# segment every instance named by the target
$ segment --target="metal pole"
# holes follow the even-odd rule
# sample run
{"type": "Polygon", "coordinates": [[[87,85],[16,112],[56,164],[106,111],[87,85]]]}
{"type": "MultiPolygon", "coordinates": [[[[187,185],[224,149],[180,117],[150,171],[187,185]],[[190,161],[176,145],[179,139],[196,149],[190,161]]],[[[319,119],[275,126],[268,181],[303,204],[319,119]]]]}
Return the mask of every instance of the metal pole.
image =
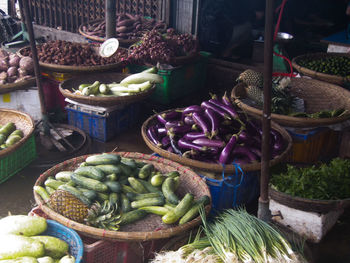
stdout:
{"type": "Polygon", "coordinates": [[[263,220],[267,222],[271,220],[271,212],[269,209],[268,186],[269,182],[269,177],[270,169],[269,165],[271,153],[270,148],[270,139],[271,117],[271,94],[272,78],[273,56],[273,33],[274,29],[273,22],[273,16],[274,0],[266,0],[265,17],[264,51],[264,88],[263,86],[264,100],[263,114],[262,125],[263,132],[262,139],[262,162],[261,166],[260,189],[260,194],[258,212],[258,217],[263,220]]]}
{"type": "Polygon", "coordinates": [[[105,6],[105,10],[106,28],[106,39],[113,38],[116,36],[116,0],[106,0],[105,6]]]}
{"type": "Polygon", "coordinates": [[[28,1],[26,0],[19,0],[20,8],[25,10],[24,11],[24,19],[22,16],[22,21],[25,23],[28,33],[32,56],[34,66],[34,70],[36,78],[36,83],[38,90],[39,97],[42,116],[45,121],[47,117],[47,111],[44,96],[44,94],[41,81],[41,76],[38,59],[35,40],[33,28],[31,15],[29,10],[28,1]]]}

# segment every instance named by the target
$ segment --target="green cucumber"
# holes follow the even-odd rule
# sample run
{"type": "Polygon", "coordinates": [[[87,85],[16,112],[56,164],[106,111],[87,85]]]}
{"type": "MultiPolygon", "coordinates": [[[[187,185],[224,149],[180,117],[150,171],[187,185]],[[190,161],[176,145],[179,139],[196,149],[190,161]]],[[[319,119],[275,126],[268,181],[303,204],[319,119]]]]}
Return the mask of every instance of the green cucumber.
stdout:
{"type": "Polygon", "coordinates": [[[119,203],[119,197],[118,193],[115,193],[113,192],[109,194],[109,201],[111,205],[114,205],[119,203]]]}
{"type": "Polygon", "coordinates": [[[96,192],[97,196],[97,199],[101,202],[105,202],[103,201],[109,200],[109,194],[106,193],[96,192]]]}
{"type": "Polygon", "coordinates": [[[108,181],[117,181],[118,179],[118,175],[114,173],[110,174],[109,174],[104,178],[108,181]]]}
{"type": "MultiPolygon", "coordinates": [[[[41,261],[38,260],[41,258],[30,257],[24,256],[26,257],[19,257],[15,259],[12,259],[0,260],[0,263],[41,263],[41,261]]],[[[52,261],[47,263],[54,263],[53,258],[52,261]]],[[[46,263],[47,262],[42,262],[44,263],[46,263]]]]}
{"type": "Polygon", "coordinates": [[[128,166],[133,169],[136,169],[137,168],[136,161],[133,159],[122,157],[121,159],[121,163],[128,166]]]}
{"type": "Polygon", "coordinates": [[[18,235],[11,235],[2,235],[0,239],[0,260],[9,259],[15,259],[19,257],[41,257],[45,255],[45,251],[44,244],[29,237],[18,235]]]}
{"type": "Polygon", "coordinates": [[[70,181],[70,177],[73,173],[73,171],[62,171],[58,172],[55,176],[55,179],[61,181],[66,182],[70,181]]]}
{"type": "Polygon", "coordinates": [[[111,192],[120,193],[122,191],[122,187],[119,182],[115,181],[106,181],[105,180],[104,185],[105,183],[111,192]]]}
{"type": "Polygon", "coordinates": [[[90,165],[86,162],[82,162],[79,166],[80,167],[85,167],[90,165]]]}
{"type": "Polygon", "coordinates": [[[141,169],[143,166],[147,164],[147,163],[140,161],[135,161],[136,165],[136,167],[141,169]]]}
{"type": "Polygon", "coordinates": [[[172,171],[166,174],[165,175],[165,176],[173,178],[181,175],[180,174],[178,171],[172,171]]]}
{"type": "Polygon", "coordinates": [[[84,167],[80,167],[75,170],[74,169],[74,174],[75,174],[91,178],[92,179],[100,181],[104,179],[104,172],[100,169],[96,167],[90,166],[86,166],[84,167]]]}
{"type": "Polygon", "coordinates": [[[23,215],[10,215],[12,216],[7,216],[0,219],[0,235],[10,234],[27,236],[31,236],[38,235],[45,231],[47,228],[47,223],[45,218],[23,215]]]}
{"type": "Polygon", "coordinates": [[[163,195],[162,191],[158,188],[154,186],[149,182],[144,180],[139,180],[139,182],[149,191],[147,192],[153,193],[157,193],[163,195]]]}
{"type": "Polygon", "coordinates": [[[131,203],[128,198],[127,198],[125,194],[121,194],[120,197],[121,197],[120,202],[121,200],[121,209],[123,213],[126,213],[132,210],[131,203]]]}
{"type": "Polygon", "coordinates": [[[4,144],[5,140],[6,142],[7,137],[5,135],[1,134],[0,135],[0,145],[4,144]]]}
{"type": "Polygon", "coordinates": [[[152,178],[150,183],[154,186],[156,187],[157,186],[161,186],[167,177],[163,175],[159,174],[155,175],[152,178]]]}
{"type": "Polygon", "coordinates": [[[128,183],[129,182],[131,187],[138,193],[142,194],[143,193],[148,193],[148,190],[144,187],[142,183],[135,178],[133,177],[129,177],[128,179],[128,183]]]}
{"type": "Polygon", "coordinates": [[[148,68],[140,72],[148,73],[151,73],[156,74],[158,72],[158,68],[155,66],[148,68]]]}
{"type": "Polygon", "coordinates": [[[132,167],[122,163],[118,166],[121,168],[122,172],[122,174],[129,177],[129,176],[133,176],[134,174],[134,169],[132,167]]]}
{"type": "Polygon", "coordinates": [[[8,147],[13,145],[22,139],[23,138],[18,135],[13,135],[11,136],[10,136],[6,139],[5,144],[8,147]]]}
{"type": "Polygon", "coordinates": [[[137,209],[137,210],[130,211],[122,214],[120,220],[121,220],[120,225],[124,225],[129,224],[141,219],[147,215],[147,213],[146,211],[137,209]]]}
{"type": "Polygon", "coordinates": [[[83,194],[80,190],[72,186],[64,184],[64,185],[59,186],[58,190],[63,190],[68,192],[80,200],[86,205],[89,206],[91,205],[91,201],[85,196],[83,194]]]}
{"type": "Polygon", "coordinates": [[[132,193],[137,194],[139,193],[137,192],[131,187],[127,185],[123,184],[122,185],[122,191],[124,194],[128,193],[132,193]]]}
{"type": "Polygon", "coordinates": [[[173,209],[177,206],[169,203],[166,203],[162,206],[164,207],[171,211],[173,209]]]}
{"type": "Polygon", "coordinates": [[[144,72],[139,72],[141,73],[136,73],[128,76],[122,80],[121,80],[120,84],[125,85],[134,84],[138,84],[143,83],[147,81],[151,81],[149,82],[160,84],[164,82],[163,78],[160,75],[152,73],[144,72]]]}
{"type": "Polygon", "coordinates": [[[2,134],[6,137],[8,137],[12,132],[16,130],[16,127],[14,123],[10,122],[8,123],[7,123],[3,126],[0,128],[0,134],[2,134]]]}
{"type": "Polygon", "coordinates": [[[129,200],[130,201],[135,201],[135,197],[139,195],[140,194],[130,193],[132,192],[128,192],[124,194],[126,195],[126,196],[129,200]]]}
{"type": "Polygon", "coordinates": [[[165,201],[166,200],[162,197],[150,197],[152,198],[148,198],[131,202],[131,207],[135,209],[138,208],[146,206],[159,206],[164,205],[165,201]]]}
{"type": "Polygon", "coordinates": [[[197,200],[196,200],[194,204],[181,218],[179,222],[179,225],[181,225],[188,222],[199,215],[199,210],[201,206],[205,206],[210,203],[210,198],[206,195],[204,196],[203,196],[197,200]]]}
{"type": "Polygon", "coordinates": [[[74,187],[77,185],[71,180],[70,180],[64,184],[69,185],[74,187]]]}
{"type": "Polygon", "coordinates": [[[168,224],[172,224],[179,220],[190,208],[193,202],[194,197],[192,194],[188,193],[187,193],[175,208],[170,211],[162,217],[162,219],[163,223],[168,224]]]}
{"type": "Polygon", "coordinates": [[[154,214],[163,216],[169,212],[169,209],[168,209],[163,206],[146,206],[138,208],[141,210],[147,211],[146,212],[154,214]]]}
{"type": "Polygon", "coordinates": [[[53,258],[60,258],[62,257],[69,252],[69,247],[68,243],[56,237],[50,236],[42,236],[38,235],[40,236],[35,236],[31,237],[32,239],[43,243],[45,248],[45,255],[49,256],[53,258]]]}
{"type": "Polygon", "coordinates": [[[23,131],[18,129],[16,129],[16,130],[12,132],[9,136],[10,138],[10,136],[17,135],[21,137],[22,139],[24,136],[23,131]]]}
{"type": "Polygon", "coordinates": [[[162,193],[158,193],[150,192],[152,193],[138,194],[134,194],[132,198],[133,198],[133,201],[143,200],[144,199],[156,197],[160,197],[164,198],[163,194],[162,193]]]}
{"type": "Polygon", "coordinates": [[[84,188],[90,189],[99,192],[107,192],[108,190],[108,186],[103,183],[97,180],[90,178],[85,177],[74,173],[71,177],[72,181],[78,185],[84,188]]]}
{"type": "Polygon", "coordinates": [[[108,164],[104,164],[102,165],[98,165],[94,167],[96,167],[103,171],[106,174],[113,174],[120,175],[122,174],[122,170],[119,166],[119,165],[108,164]]]}
{"type": "Polygon", "coordinates": [[[180,184],[180,177],[178,176],[173,178],[174,182],[174,191],[176,191],[180,184]]]}
{"type": "Polygon", "coordinates": [[[173,178],[169,177],[163,182],[162,187],[162,191],[164,196],[169,203],[177,205],[179,203],[179,199],[176,195],[174,191],[175,187],[175,183],[173,178]]]}
{"type": "Polygon", "coordinates": [[[90,200],[92,201],[96,199],[97,198],[97,194],[94,190],[78,187],[76,188],[80,191],[81,191],[82,194],[90,200]]]}
{"type": "Polygon", "coordinates": [[[47,203],[50,199],[50,195],[44,187],[37,185],[36,184],[33,188],[33,189],[44,201],[45,202],[47,203]]]}
{"type": "Polygon", "coordinates": [[[65,182],[59,181],[52,178],[49,178],[45,180],[44,185],[47,186],[48,186],[55,189],[56,191],[58,188],[58,187],[64,184],[65,184],[65,182]]]}
{"type": "Polygon", "coordinates": [[[122,158],[118,155],[114,154],[109,154],[105,153],[103,154],[93,155],[86,158],[86,160],[85,160],[88,164],[93,165],[112,164],[119,164],[121,159],[122,158]]]}
{"type": "Polygon", "coordinates": [[[53,194],[55,190],[55,189],[52,188],[48,186],[45,186],[45,189],[49,195],[53,194]]]}
{"type": "Polygon", "coordinates": [[[142,179],[146,179],[147,178],[151,175],[153,170],[154,170],[154,165],[150,163],[145,165],[140,169],[140,170],[138,174],[138,177],[142,179]]]}

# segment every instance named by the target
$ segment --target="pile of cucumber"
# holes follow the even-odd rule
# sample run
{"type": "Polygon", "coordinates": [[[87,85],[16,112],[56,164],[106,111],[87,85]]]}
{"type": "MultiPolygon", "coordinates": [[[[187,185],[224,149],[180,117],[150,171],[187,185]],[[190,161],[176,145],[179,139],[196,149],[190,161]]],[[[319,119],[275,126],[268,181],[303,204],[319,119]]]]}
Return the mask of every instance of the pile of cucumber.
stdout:
{"type": "Polygon", "coordinates": [[[114,205],[117,204],[116,212],[121,215],[121,220],[120,225],[125,225],[136,221],[142,218],[149,213],[162,216],[162,221],[166,224],[173,224],[177,222],[181,225],[189,221],[198,216],[200,207],[208,204],[210,200],[208,196],[204,196],[194,201],[193,193],[186,193],[182,199],[175,193],[180,182],[180,174],[176,171],[172,171],[167,173],[163,173],[155,168],[153,164],[141,162],[115,154],[104,153],[90,156],[73,171],[62,171],[56,174],[55,177],[48,177],[44,183],[44,186],[34,186],[34,190],[46,201],[49,200],[51,194],[58,189],[67,191],[79,199],[89,207],[96,201],[102,203],[106,201],[114,205]]]}
{"type": "Polygon", "coordinates": [[[23,215],[12,215],[0,219],[0,262],[9,263],[52,263],[56,262],[61,263],[75,263],[75,257],[69,254],[69,244],[63,240],[53,236],[43,235],[42,234],[48,226],[45,218],[23,215]]]}
{"type": "Polygon", "coordinates": [[[2,126],[0,126],[0,150],[6,149],[7,148],[13,145],[19,141],[24,137],[23,131],[19,129],[17,129],[15,124],[13,122],[9,122],[2,126]]]}

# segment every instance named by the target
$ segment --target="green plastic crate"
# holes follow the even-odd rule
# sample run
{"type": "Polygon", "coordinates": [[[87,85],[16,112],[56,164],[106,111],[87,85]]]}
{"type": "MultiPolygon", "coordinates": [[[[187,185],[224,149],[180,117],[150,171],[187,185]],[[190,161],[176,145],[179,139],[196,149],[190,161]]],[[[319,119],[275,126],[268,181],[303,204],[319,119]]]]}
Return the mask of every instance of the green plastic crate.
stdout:
{"type": "Polygon", "coordinates": [[[0,183],[4,182],[24,168],[32,162],[37,156],[35,140],[33,133],[24,144],[15,151],[1,159],[0,160],[0,183]]]}
{"type": "MultiPolygon", "coordinates": [[[[151,97],[150,97],[152,101],[162,104],[168,104],[174,101],[185,97],[190,94],[195,92],[205,85],[206,77],[207,63],[210,53],[204,52],[200,52],[201,55],[199,59],[194,62],[168,70],[159,70],[158,74],[162,76],[165,81],[161,84],[157,84],[157,86],[151,97]]],[[[134,65],[129,65],[128,69],[130,73],[136,73],[141,71],[147,68],[146,66],[134,65]]]]}

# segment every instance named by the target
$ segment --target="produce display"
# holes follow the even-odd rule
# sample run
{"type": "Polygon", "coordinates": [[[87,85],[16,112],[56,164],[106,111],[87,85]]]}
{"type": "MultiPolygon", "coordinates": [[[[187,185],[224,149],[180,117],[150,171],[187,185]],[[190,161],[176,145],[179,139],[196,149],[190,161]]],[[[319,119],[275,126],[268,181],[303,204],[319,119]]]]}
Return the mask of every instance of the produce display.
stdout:
{"type": "Polygon", "coordinates": [[[102,229],[118,231],[121,226],[130,224],[145,217],[149,213],[160,215],[164,224],[184,224],[198,216],[200,207],[209,203],[209,197],[205,196],[195,200],[193,193],[186,193],[182,198],[176,194],[176,190],[179,185],[179,174],[176,170],[166,173],[159,172],[151,163],[140,162],[114,154],[104,154],[90,155],[78,168],[72,171],[62,171],[57,173],[54,178],[49,177],[45,181],[43,186],[34,186],[34,189],[53,210],[72,220],[102,229]]]}
{"type": "MultiPolygon", "coordinates": [[[[291,80],[289,77],[273,77],[272,83],[271,104],[271,112],[277,114],[286,115],[294,117],[321,118],[327,118],[340,117],[348,112],[343,108],[332,110],[323,110],[318,112],[310,113],[305,112],[304,102],[302,99],[295,96],[291,93],[289,85],[291,80]]],[[[238,82],[245,84],[245,88],[247,99],[243,98],[241,99],[248,104],[252,104],[252,106],[262,109],[264,100],[263,97],[263,77],[262,73],[249,69],[241,73],[237,79],[238,82]]]]}
{"type": "Polygon", "coordinates": [[[170,64],[177,57],[186,56],[198,52],[198,46],[196,41],[191,34],[180,34],[176,33],[174,29],[169,28],[165,34],[161,34],[156,30],[152,30],[145,33],[142,37],[140,41],[133,45],[129,49],[129,59],[131,63],[140,64],[150,64],[154,65],[158,63],[166,64],[170,64]]]}
{"type": "Polygon", "coordinates": [[[280,262],[307,262],[303,258],[293,251],[291,246],[287,240],[276,230],[269,224],[249,214],[244,209],[235,210],[229,209],[220,213],[210,221],[207,220],[202,212],[202,217],[203,225],[193,240],[175,251],[167,251],[156,254],[155,258],[150,263],[164,263],[168,262],[187,263],[193,262],[200,263],[221,263],[230,262],[234,263],[245,262],[265,263],[280,262]]]}
{"type": "Polygon", "coordinates": [[[270,182],[273,189],[297,197],[322,200],[337,200],[350,198],[350,191],[349,187],[350,179],[350,160],[346,159],[335,158],[328,164],[324,163],[318,166],[314,165],[307,167],[300,167],[288,165],[286,171],[279,173],[273,173],[270,182]]]}
{"type": "Polygon", "coordinates": [[[5,263],[39,263],[44,262],[48,263],[52,262],[65,263],[75,263],[75,257],[69,254],[69,244],[66,242],[56,237],[42,234],[48,227],[46,219],[39,217],[20,215],[12,215],[0,219],[0,261],[5,263]]]}
{"type": "MultiPolygon", "coordinates": [[[[55,40],[37,46],[38,58],[40,62],[44,63],[61,65],[78,66],[95,66],[113,64],[121,62],[127,60],[127,50],[125,49],[119,48],[116,53],[109,57],[101,57],[98,53],[94,48],[98,48],[99,47],[92,44],[84,43],[78,43],[60,40],[55,40]]],[[[27,56],[31,56],[31,50],[26,48],[21,50],[21,55],[27,56]]]]}
{"type": "Polygon", "coordinates": [[[9,53],[2,49],[0,49],[0,85],[4,85],[7,84],[20,82],[33,77],[34,71],[33,60],[29,57],[20,57],[16,54],[12,53],[9,53]]]}
{"type": "Polygon", "coordinates": [[[102,97],[109,96],[123,96],[136,95],[141,92],[145,92],[151,88],[154,84],[163,83],[163,78],[157,74],[157,70],[156,66],[146,70],[139,73],[132,74],[128,76],[123,79],[118,83],[115,82],[111,83],[100,83],[100,81],[96,81],[93,83],[87,84],[83,84],[79,85],[78,90],[74,90],[74,94],[88,96],[98,96],[102,97]]]}
{"type": "MultiPolygon", "coordinates": [[[[119,39],[137,39],[141,37],[146,31],[155,30],[162,32],[166,31],[167,25],[163,21],[159,21],[155,19],[142,17],[142,16],[125,13],[126,14],[116,14],[116,37],[119,39]]],[[[96,37],[105,38],[106,34],[106,20],[101,20],[99,21],[91,22],[86,25],[81,26],[81,32],[87,35],[96,37]]]]}
{"type": "Polygon", "coordinates": [[[11,122],[9,122],[2,126],[0,126],[0,151],[9,147],[13,145],[22,139],[24,135],[22,130],[18,129],[17,129],[15,124],[11,122]]]}
{"type": "Polygon", "coordinates": [[[344,77],[348,77],[350,74],[350,57],[344,56],[333,56],[335,57],[329,56],[331,57],[315,58],[311,58],[305,57],[302,59],[298,59],[297,61],[300,66],[322,73],[333,75],[336,75],[344,77]]]}
{"type": "MultiPolygon", "coordinates": [[[[212,99],[202,102],[201,105],[192,105],[182,109],[177,109],[158,114],[154,118],[154,122],[147,127],[147,137],[153,144],[166,150],[184,157],[205,162],[225,164],[236,163],[240,165],[260,161],[261,157],[261,149],[262,131],[261,122],[255,119],[249,117],[230,101],[226,94],[221,98],[214,95],[212,99]]],[[[278,131],[271,129],[271,143],[272,157],[279,155],[285,149],[286,145],[282,136],[278,131]]]]}

